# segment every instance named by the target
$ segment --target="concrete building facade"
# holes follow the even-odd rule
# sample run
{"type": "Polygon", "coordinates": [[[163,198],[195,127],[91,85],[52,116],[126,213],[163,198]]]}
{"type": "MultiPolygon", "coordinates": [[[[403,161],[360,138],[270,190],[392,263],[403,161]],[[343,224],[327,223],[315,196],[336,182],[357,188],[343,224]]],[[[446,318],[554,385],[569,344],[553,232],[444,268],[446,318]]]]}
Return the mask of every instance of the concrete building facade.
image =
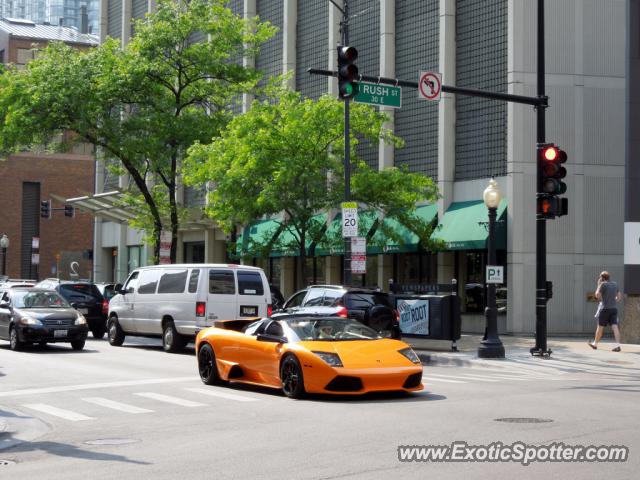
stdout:
{"type": "MultiPolygon", "coordinates": [[[[554,297],[548,305],[549,333],[591,333],[595,308],[592,296],[599,271],[606,269],[623,281],[625,38],[625,0],[568,0],[546,2],[547,139],[567,151],[569,216],[548,222],[548,279],[554,283],[554,297]]],[[[442,197],[437,203],[437,223],[446,224],[451,211],[477,205],[490,178],[495,177],[507,201],[505,246],[497,257],[506,267],[506,314],[500,317],[501,330],[527,334],[535,329],[535,228],[536,208],[535,113],[531,107],[443,93],[438,103],[419,100],[416,91],[404,89],[401,109],[385,109],[391,117],[388,126],[407,142],[403,149],[363,143],[356,154],[379,169],[397,165],[432,176],[438,183],[442,197]]],[[[521,0],[350,0],[350,44],[359,50],[358,66],[361,73],[417,81],[420,71],[440,71],[444,84],[534,96],[536,89],[536,1],[521,0]]],[[[244,60],[270,75],[292,72],[290,85],[312,99],[336,91],[335,79],[307,74],[308,67],[335,69],[341,14],[328,0],[231,0],[228,6],[238,14],[266,19],[279,28],[278,34],[264,45],[258,58],[244,60]]],[[[483,248],[468,248],[468,243],[450,241],[446,251],[436,253],[391,253],[369,255],[367,281],[386,288],[390,277],[399,282],[448,283],[455,277],[461,294],[466,296],[466,330],[483,330],[482,306],[469,301],[472,286],[483,283],[486,255],[483,248]]],[[[178,261],[225,259],[225,237],[214,225],[190,224],[181,229],[178,261]]],[[[125,45],[131,36],[131,20],[154,8],[153,0],[104,0],[101,13],[101,37],[121,38],[125,45]]],[[[122,225],[97,220],[96,231],[96,278],[107,273],[108,252],[116,248],[122,252],[133,246],[144,250],[140,234],[122,225]]],[[[295,256],[257,260],[286,294],[292,293],[295,256]]],[[[341,261],[336,255],[313,259],[314,283],[340,283],[341,261]]],[[[196,210],[207,200],[200,189],[182,189],[181,201],[196,210]]],[[[101,167],[96,170],[97,193],[122,184],[126,179],[112,179],[109,185],[101,167]]],[[[120,281],[131,268],[124,257],[115,272],[120,281]]],[[[487,219],[470,217],[470,224],[487,219]]]]}

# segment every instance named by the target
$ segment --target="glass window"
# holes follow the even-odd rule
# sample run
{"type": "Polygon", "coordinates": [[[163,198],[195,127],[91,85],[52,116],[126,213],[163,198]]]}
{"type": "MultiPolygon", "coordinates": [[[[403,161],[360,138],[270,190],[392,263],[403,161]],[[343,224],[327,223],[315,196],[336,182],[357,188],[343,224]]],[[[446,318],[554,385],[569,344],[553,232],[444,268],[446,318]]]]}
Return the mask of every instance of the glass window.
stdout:
{"type": "Polygon", "coordinates": [[[128,272],[130,272],[141,266],[142,246],[127,246],[128,264],[128,272]]]}
{"type": "Polygon", "coordinates": [[[189,279],[189,283],[188,288],[189,293],[193,293],[197,292],[199,277],[200,273],[200,269],[193,269],[191,272],[189,279]]]}
{"type": "Polygon", "coordinates": [[[238,286],[240,295],[263,295],[264,293],[262,278],[259,272],[238,271],[238,286]]]}
{"type": "Polygon", "coordinates": [[[223,270],[211,269],[209,272],[209,294],[236,294],[234,273],[230,270],[223,270]]]}
{"type": "Polygon", "coordinates": [[[139,272],[134,272],[129,278],[123,288],[127,293],[134,293],[136,288],[138,284],[138,280],[139,272]]]}
{"type": "Polygon", "coordinates": [[[169,270],[162,274],[158,288],[158,293],[184,293],[188,270],[169,270]]]}
{"type": "Polygon", "coordinates": [[[344,292],[340,290],[334,290],[326,289],[322,303],[323,306],[331,306],[331,307],[340,305],[344,292]]]}
{"type": "Polygon", "coordinates": [[[299,292],[289,299],[285,306],[285,308],[290,308],[299,307],[302,303],[307,292],[306,290],[299,292]]]}
{"type": "Polygon", "coordinates": [[[146,270],[142,271],[139,281],[138,294],[151,294],[155,293],[157,284],[161,273],[161,271],[157,269],[150,270],[146,270]]]}
{"type": "Polygon", "coordinates": [[[324,289],[311,289],[308,298],[304,301],[304,306],[317,306],[322,305],[323,298],[324,294],[324,289]]]}
{"type": "Polygon", "coordinates": [[[265,333],[269,335],[277,336],[280,337],[284,336],[284,332],[282,326],[276,321],[272,321],[266,329],[265,333]]]}
{"type": "Polygon", "coordinates": [[[388,296],[384,294],[378,293],[350,292],[345,295],[346,307],[349,309],[359,309],[363,310],[375,305],[383,305],[392,308],[394,308],[388,296]]]}

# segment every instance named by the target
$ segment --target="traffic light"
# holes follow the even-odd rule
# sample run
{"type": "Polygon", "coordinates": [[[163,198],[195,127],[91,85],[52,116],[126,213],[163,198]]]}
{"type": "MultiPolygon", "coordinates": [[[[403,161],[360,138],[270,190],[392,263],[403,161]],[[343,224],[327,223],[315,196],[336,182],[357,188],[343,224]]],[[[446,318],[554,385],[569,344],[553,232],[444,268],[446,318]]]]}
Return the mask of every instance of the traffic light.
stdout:
{"type": "Polygon", "coordinates": [[[341,99],[349,99],[355,96],[358,92],[358,87],[356,81],[359,77],[358,67],[354,63],[358,56],[358,52],[354,47],[344,46],[337,46],[338,58],[338,97],[341,99]]]}
{"type": "Polygon", "coordinates": [[[40,214],[41,218],[45,218],[50,219],[51,217],[51,200],[42,200],[41,203],[40,210],[40,214]]]}
{"type": "Polygon", "coordinates": [[[568,199],[563,197],[558,197],[553,195],[543,194],[539,194],[537,200],[537,214],[543,218],[551,219],[568,214],[568,199]]]}
{"type": "Polygon", "coordinates": [[[567,174],[566,168],[561,165],[567,161],[567,156],[565,152],[553,144],[543,144],[538,147],[539,155],[540,181],[539,192],[552,195],[561,195],[565,193],[567,189],[566,185],[562,180],[567,174]]]}
{"type": "Polygon", "coordinates": [[[73,218],[75,213],[74,207],[70,205],[64,205],[64,213],[65,217],[69,217],[73,218]]]}

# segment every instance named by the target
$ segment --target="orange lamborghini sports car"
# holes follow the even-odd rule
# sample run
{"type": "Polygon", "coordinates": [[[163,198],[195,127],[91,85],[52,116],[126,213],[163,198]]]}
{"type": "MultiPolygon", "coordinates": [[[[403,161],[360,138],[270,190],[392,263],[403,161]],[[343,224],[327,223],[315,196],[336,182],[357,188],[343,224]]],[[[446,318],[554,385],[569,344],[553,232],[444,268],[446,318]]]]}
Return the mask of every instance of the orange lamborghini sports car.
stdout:
{"type": "Polygon", "coordinates": [[[419,358],[409,345],[400,341],[382,337],[375,331],[355,320],[349,318],[290,315],[274,315],[273,317],[260,319],[242,327],[239,321],[232,321],[200,331],[196,340],[196,350],[200,377],[205,384],[212,385],[235,381],[281,389],[288,397],[299,398],[306,393],[347,394],[360,394],[377,391],[418,391],[423,389],[422,380],[423,369],[419,358]]]}

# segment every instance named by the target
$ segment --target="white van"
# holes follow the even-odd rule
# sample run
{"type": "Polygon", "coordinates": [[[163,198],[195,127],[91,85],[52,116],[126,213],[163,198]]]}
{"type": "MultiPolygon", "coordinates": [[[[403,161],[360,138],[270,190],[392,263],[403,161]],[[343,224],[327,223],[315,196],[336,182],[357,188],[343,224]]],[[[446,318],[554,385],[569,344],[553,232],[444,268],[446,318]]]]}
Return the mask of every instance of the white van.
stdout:
{"type": "Polygon", "coordinates": [[[265,317],[271,314],[271,293],[264,271],[260,268],[250,266],[226,264],[170,264],[137,268],[130,274],[124,285],[116,285],[116,295],[109,301],[108,336],[111,346],[121,346],[126,335],[154,337],[162,337],[165,351],[173,352],[182,348],[195,337],[197,331],[210,326],[217,320],[231,320],[255,317],[265,317]]]}

